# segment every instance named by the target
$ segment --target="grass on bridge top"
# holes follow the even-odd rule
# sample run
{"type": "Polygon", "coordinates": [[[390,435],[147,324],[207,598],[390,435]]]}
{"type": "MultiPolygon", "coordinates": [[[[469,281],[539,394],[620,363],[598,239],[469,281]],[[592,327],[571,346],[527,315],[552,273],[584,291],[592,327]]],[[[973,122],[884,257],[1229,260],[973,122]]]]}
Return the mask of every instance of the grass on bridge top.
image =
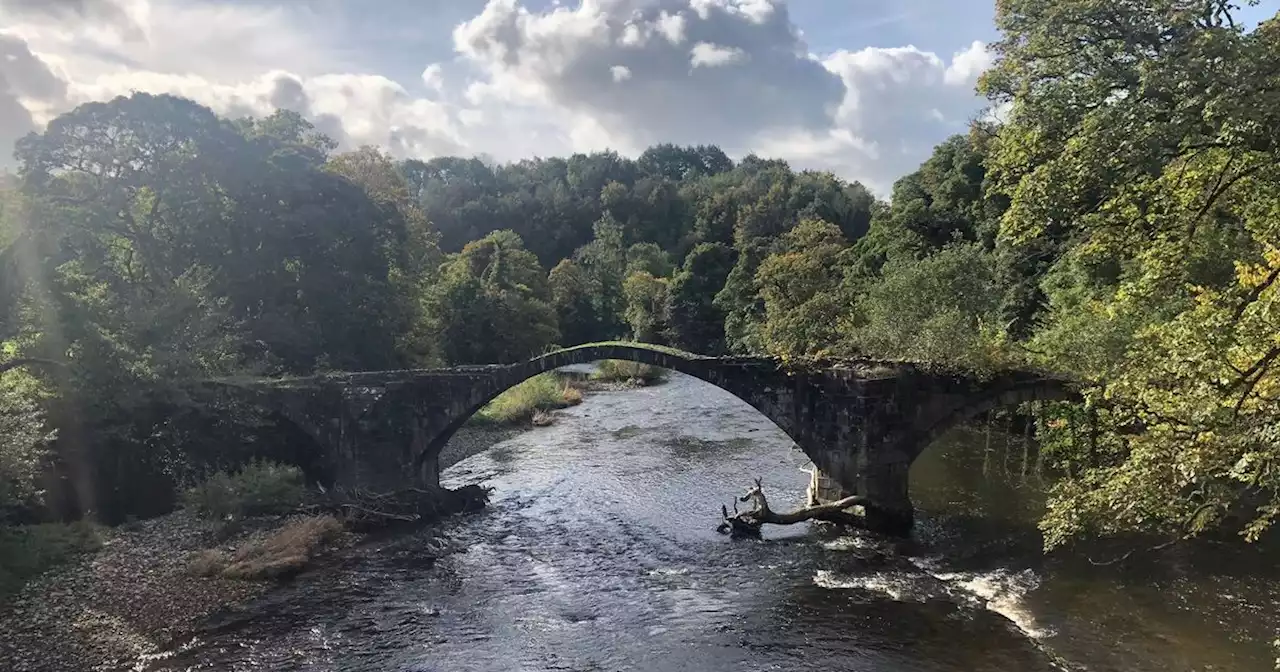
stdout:
{"type": "Polygon", "coordinates": [[[559,347],[549,348],[542,354],[544,356],[558,352],[566,352],[599,347],[625,347],[658,352],[686,359],[707,359],[713,357],[685,351],[673,347],[633,341],[616,341],[605,341],[581,344],[567,347],[559,347]]]}

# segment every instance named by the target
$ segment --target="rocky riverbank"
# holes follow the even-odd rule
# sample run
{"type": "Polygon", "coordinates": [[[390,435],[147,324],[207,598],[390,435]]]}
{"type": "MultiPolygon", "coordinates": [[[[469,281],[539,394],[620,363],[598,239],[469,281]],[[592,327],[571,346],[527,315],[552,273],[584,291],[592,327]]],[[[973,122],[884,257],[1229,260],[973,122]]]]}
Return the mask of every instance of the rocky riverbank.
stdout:
{"type": "MultiPolygon", "coordinates": [[[[53,570],[32,581],[0,609],[0,669],[9,672],[68,672],[131,669],[140,661],[190,632],[212,614],[242,605],[271,591],[278,583],[195,576],[190,570],[193,555],[211,547],[231,548],[268,535],[286,524],[292,517],[255,519],[235,528],[200,519],[182,510],[162,517],[106,531],[102,549],[97,553],[53,570]]],[[[463,428],[441,454],[442,469],[522,432],[521,428],[463,428]]]]}

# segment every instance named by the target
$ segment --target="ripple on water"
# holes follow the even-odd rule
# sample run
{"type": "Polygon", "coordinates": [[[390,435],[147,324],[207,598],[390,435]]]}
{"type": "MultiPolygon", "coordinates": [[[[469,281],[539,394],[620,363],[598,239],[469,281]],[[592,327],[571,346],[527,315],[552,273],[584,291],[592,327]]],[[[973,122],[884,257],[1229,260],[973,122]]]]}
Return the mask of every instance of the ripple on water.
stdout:
{"type": "Polygon", "coordinates": [[[1029,637],[1039,639],[1054,636],[1054,630],[1039,621],[1027,603],[1026,597],[1040,585],[1040,577],[1030,569],[1017,570],[1003,569],[981,572],[942,572],[921,567],[938,579],[950,585],[959,591],[960,597],[1007,618],[1029,637]]]}
{"type": "Polygon", "coordinates": [[[843,574],[830,570],[820,569],[814,574],[813,581],[818,586],[834,590],[858,590],[873,594],[874,597],[887,597],[894,601],[923,603],[942,596],[942,592],[934,582],[925,581],[919,576],[906,575],[896,571],[884,572],[877,571],[862,575],[843,574]]]}

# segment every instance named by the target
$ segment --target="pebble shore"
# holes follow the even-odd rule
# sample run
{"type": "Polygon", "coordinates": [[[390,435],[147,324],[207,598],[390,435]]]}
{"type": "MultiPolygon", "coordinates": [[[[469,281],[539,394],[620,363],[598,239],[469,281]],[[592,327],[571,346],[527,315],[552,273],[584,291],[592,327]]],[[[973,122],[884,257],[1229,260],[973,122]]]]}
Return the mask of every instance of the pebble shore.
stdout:
{"type": "MultiPolygon", "coordinates": [[[[211,547],[233,546],[256,534],[265,534],[285,520],[257,522],[230,538],[220,532],[218,524],[200,520],[183,511],[108,531],[101,551],[42,575],[0,607],[0,670],[7,672],[100,672],[132,669],[210,615],[245,604],[271,590],[275,584],[190,576],[186,571],[191,553],[211,547]]],[[[519,428],[466,428],[455,436],[440,455],[442,469],[521,433],[519,428]]]]}

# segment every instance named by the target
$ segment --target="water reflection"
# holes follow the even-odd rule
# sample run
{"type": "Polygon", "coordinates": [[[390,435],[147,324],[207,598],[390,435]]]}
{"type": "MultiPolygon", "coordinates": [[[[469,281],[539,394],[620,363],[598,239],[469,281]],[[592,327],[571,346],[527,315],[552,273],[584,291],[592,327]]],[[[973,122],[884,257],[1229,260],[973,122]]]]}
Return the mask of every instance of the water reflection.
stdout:
{"type": "Polygon", "coordinates": [[[1274,568],[1275,553],[1239,545],[1191,548],[1136,556],[1123,565],[1095,566],[1089,558],[1113,558],[1120,552],[1100,544],[1079,546],[1069,552],[1044,556],[1035,523],[1044,509],[1044,481],[1034,448],[1022,439],[979,428],[954,431],[928,450],[912,468],[912,492],[923,520],[919,534],[931,550],[916,563],[935,576],[965,590],[1015,622],[1073,669],[1154,671],[1177,670],[1273,670],[1274,655],[1269,646],[1280,622],[1280,584],[1274,568]]]}

